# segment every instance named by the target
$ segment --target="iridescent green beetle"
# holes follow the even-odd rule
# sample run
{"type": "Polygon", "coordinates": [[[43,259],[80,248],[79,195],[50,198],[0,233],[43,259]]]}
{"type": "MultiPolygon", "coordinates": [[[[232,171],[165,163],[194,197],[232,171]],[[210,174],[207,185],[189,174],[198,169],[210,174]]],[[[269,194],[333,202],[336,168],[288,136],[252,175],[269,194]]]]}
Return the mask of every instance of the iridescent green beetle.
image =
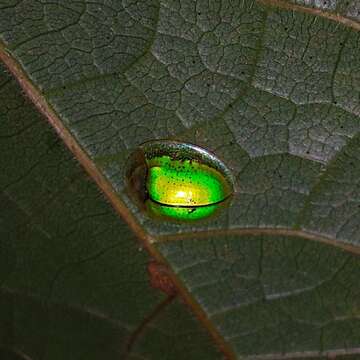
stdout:
{"type": "Polygon", "coordinates": [[[132,158],[132,164],[128,173],[129,184],[133,191],[139,194],[148,212],[153,215],[182,221],[197,220],[205,218],[213,214],[220,208],[222,203],[229,198],[233,191],[230,172],[222,162],[209,152],[193,144],[165,140],[149,142],[142,145],[132,158]]]}

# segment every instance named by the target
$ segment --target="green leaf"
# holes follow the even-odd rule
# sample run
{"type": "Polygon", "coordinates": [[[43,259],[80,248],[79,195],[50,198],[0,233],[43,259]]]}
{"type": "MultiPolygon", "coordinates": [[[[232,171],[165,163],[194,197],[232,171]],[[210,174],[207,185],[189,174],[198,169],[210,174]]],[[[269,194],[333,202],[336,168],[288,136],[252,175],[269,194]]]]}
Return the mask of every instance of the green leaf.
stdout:
{"type": "MultiPolygon", "coordinates": [[[[219,343],[228,358],[252,358],[261,359],[300,358],[318,359],[343,355],[355,359],[359,356],[360,340],[359,303],[360,243],[360,28],[358,0],[316,1],[284,0],[194,1],[190,0],[78,2],[44,2],[5,0],[0,5],[0,57],[16,77],[27,94],[45,115],[133,230],[132,236],[120,219],[113,222],[129,236],[122,240],[126,246],[134,246],[131,237],[138,237],[151,254],[168,265],[171,277],[179,292],[219,343]],[[125,176],[128,157],[144,141],[165,138],[190,142],[205,148],[223,160],[235,177],[235,192],[231,204],[215,218],[196,223],[182,224],[154,220],[136,206],[126,191],[125,176]]],[[[48,192],[42,180],[23,186],[21,179],[46,156],[48,149],[26,145],[30,133],[37,139],[42,133],[30,130],[16,130],[16,144],[25,144],[20,164],[14,163],[12,146],[5,146],[2,157],[11,170],[6,172],[19,200],[42,208],[41,200],[48,202],[48,192]]],[[[59,165],[48,165],[49,188],[60,194],[63,201],[54,203],[61,214],[82,213],[69,200],[88,209],[86,200],[75,182],[68,196],[59,181],[74,176],[59,165]]],[[[94,243],[87,234],[76,246],[70,239],[63,256],[72,263],[93,255],[94,243]]],[[[33,286],[40,294],[48,282],[45,269],[54,263],[42,254],[52,251],[52,247],[33,258],[42,259],[30,266],[26,274],[38,274],[33,286]]],[[[49,223],[37,220],[45,233],[69,229],[71,222],[49,216],[49,223]]],[[[79,290],[83,285],[78,272],[70,269],[63,283],[79,290]]],[[[105,274],[89,263],[90,278],[101,280],[105,274]]],[[[96,222],[88,220],[82,231],[100,231],[96,222]]],[[[198,358],[210,359],[205,346],[198,343],[198,358]]],[[[135,297],[130,286],[122,296],[132,305],[135,297]]],[[[73,295],[76,301],[91,301],[90,288],[85,296],[73,295]]],[[[12,269],[9,257],[4,255],[4,269],[12,269]]],[[[66,292],[59,289],[55,297],[65,296],[66,292]]],[[[15,209],[13,218],[22,218],[15,209]]],[[[18,281],[28,283],[21,275],[18,281]]],[[[9,253],[16,251],[8,244],[9,253]]]]}
{"type": "Polygon", "coordinates": [[[117,217],[96,187],[72,158],[71,154],[58,139],[52,130],[23,96],[14,80],[0,67],[0,182],[1,186],[0,201],[0,359],[7,359],[135,359],[158,359],[160,354],[172,359],[182,359],[185,352],[189,358],[196,359],[205,354],[208,359],[221,359],[208,336],[180,300],[164,296],[150,286],[146,268],[150,258],[123,220],[117,217]]]}

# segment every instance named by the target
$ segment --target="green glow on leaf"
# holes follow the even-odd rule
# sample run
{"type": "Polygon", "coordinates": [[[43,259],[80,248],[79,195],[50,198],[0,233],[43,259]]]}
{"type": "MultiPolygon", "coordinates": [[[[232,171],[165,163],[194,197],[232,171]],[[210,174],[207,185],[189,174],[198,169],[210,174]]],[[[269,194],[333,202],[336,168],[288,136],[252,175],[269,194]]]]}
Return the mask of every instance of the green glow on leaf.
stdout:
{"type": "Polygon", "coordinates": [[[195,160],[182,160],[172,159],[170,156],[164,155],[147,160],[148,172],[146,183],[146,187],[150,198],[147,205],[154,214],[173,218],[177,220],[198,220],[211,215],[219,208],[219,203],[226,199],[232,192],[228,183],[220,172],[210,167],[195,160]]]}

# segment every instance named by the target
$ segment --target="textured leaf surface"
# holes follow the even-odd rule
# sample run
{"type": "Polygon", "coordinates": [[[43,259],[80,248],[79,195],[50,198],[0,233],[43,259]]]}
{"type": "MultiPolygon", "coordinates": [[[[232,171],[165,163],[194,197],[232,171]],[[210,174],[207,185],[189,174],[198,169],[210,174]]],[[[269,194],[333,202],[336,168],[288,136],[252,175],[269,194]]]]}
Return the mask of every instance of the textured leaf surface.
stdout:
{"type": "Polygon", "coordinates": [[[308,7],[309,8],[317,9],[327,11],[330,13],[333,13],[355,21],[360,23],[360,5],[359,1],[355,0],[285,0],[294,4],[308,7]]]}
{"type": "Polygon", "coordinates": [[[283,353],[293,354],[289,358],[296,357],[320,356],[321,351],[330,351],[331,355],[341,354],[340,349],[356,349],[359,344],[360,325],[359,320],[359,282],[360,270],[358,257],[343,253],[329,246],[294,237],[272,236],[226,236],[220,235],[203,238],[193,237],[171,243],[162,243],[158,245],[195,297],[205,308],[211,320],[220,330],[225,339],[233,345],[237,354],[248,356],[256,354],[267,354],[272,358],[281,358],[283,353]]]}
{"type": "Polygon", "coordinates": [[[15,58],[77,141],[108,180],[140,225],[146,231],[178,277],[237,356],[319,358],[347,353],[359,356],[359,289],[360,216],[360,76],[360,34],[355,10],[359,1],[278,1],[262,1],[169,1],[37,2],[30,1],[7,1],[0,6],[0,33],[6,51],[15,58]],[[236,192],[230,207],[214,220],[191,225],[156,222],[140,212],[126,195],[124,187],[125,164],[129,155],[141,142],[159,138],[170,138],[192,142],[211,150],[230,167],[236,179],[236,192]]]}
{"type": "Polygon", "coordinates": [[[22,95],[18,86],[0,67],[0,185],[0,359],[75,359],[159,359],[160,353],[163,359],[183,359],[183,353],[194,360],[205,355],[210,359],[222,359],[205,331],[177,298],[165,306],[151,319],[153,312],[167,299],[150,286],[146,268],[149,258],[125,223],[115,215],[95,186],[74,161],[71,155],[42,118],[22,95]],[[147,318],[149,322],[138,332],[147,318]]]}

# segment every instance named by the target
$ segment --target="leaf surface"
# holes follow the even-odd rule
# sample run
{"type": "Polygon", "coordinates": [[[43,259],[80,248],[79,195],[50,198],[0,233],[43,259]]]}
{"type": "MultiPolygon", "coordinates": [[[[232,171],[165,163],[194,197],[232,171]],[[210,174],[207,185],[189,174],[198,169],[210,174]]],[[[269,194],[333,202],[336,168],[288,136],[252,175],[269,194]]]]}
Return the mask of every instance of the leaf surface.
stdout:
{"type": "Polygon", "coordinates": [[[358,277],[360,269],[360,158],[360,35],[356,1],[349,2],[328,0],[323,2],[277,1],[159,1],[134,2],[126,1],[51,3],[6,1],[0,8],[0,34],[3,44],[2,57],[55,127],[63,129],[64,142],[78,146],[74,151],[88,156],[88,162],[105,180],[98,181],[113,202],[122,202],[122,213],[150,249],[166,261],[176,276],[177,284],[190,304],[199,312],[209,328],[224,340],[232,357],[281,358],[320,358],[345,354],[354,359],[359,355],[360,338],[358,277]],[[125,192],[124,181],[127,159],[140,143],[161,138],[168,138],[195,143],[213,152],[229,166],[236,180],[232,204],[215,219],[191,224],[179,224],[155,221],[137,209],[125,192]]]}
{"type": "Polygon", "coordinates": [[[205,354],[208,359],[222,359],[208,335],[178,298],[171,299],[151,287],[146,269],[150,258],[124,221],[117,217],[93,183],[84,173],[50,127],[23,96],[17,83],[0,67],[0,165],[2,170],[0,176],[0,359],[75,359],[159,359],[159,354],[170,359],[182,359],[184,353],[194,360],[205,354]]]}

